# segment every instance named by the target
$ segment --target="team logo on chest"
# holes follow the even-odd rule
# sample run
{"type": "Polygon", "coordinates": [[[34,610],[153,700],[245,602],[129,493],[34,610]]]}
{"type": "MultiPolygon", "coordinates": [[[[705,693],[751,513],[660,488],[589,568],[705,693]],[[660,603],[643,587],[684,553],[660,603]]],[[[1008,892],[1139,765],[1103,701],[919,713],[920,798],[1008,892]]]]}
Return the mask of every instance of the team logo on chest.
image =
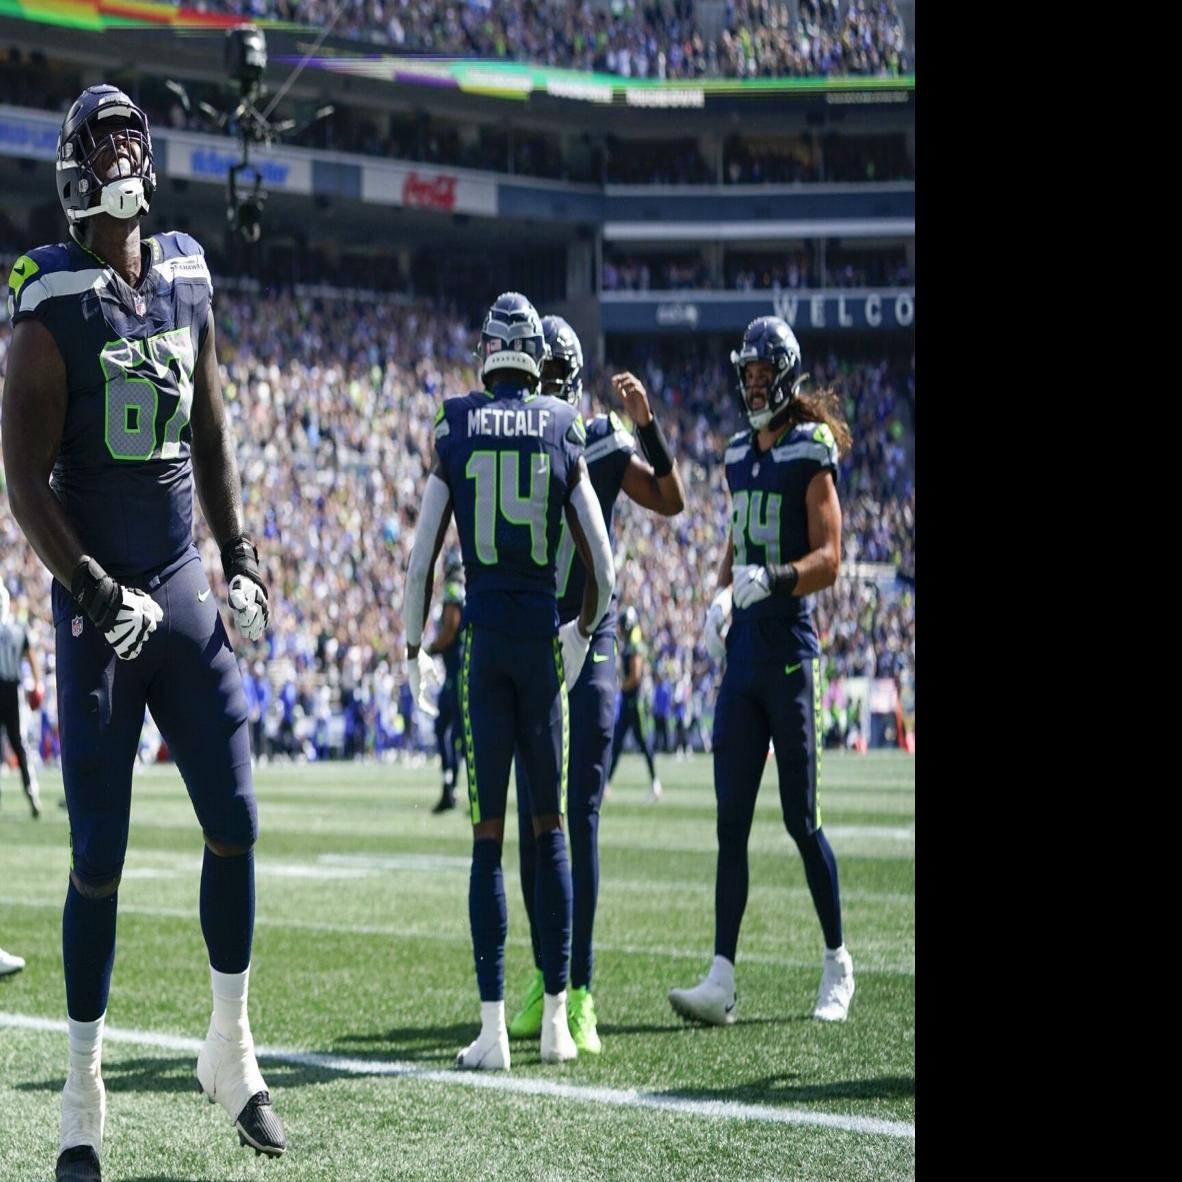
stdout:
{"type": "Polygon", "coordinates": [[[146,303],[142,296],[137,293],[133,293],[133,304],[136,315],[142,319],[146,314],[146,303]]]}

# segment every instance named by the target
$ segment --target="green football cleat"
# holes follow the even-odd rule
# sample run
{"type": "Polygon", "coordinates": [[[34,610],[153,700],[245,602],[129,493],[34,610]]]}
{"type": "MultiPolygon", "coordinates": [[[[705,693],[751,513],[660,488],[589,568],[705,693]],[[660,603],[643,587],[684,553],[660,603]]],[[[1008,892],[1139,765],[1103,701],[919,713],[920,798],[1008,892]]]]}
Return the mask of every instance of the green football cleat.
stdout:
{"type": "Polygon", "coordinates": [[[508,1033],[511,1038],[519,1039],[538,1037],[542,1028],[544,983],[542,971],[537,969],[521,1007],[509,1023],[508,1033]]]}
{"type": "Polygon", "coordinates": [[[576,1046],[581,1054],[599,1055],[602,1050],[602,1044],[597,1032],[597,1017],[593,997],[587,988],[571,989],[568,993],[568,1009],[569,1029],[576,1046]]]}

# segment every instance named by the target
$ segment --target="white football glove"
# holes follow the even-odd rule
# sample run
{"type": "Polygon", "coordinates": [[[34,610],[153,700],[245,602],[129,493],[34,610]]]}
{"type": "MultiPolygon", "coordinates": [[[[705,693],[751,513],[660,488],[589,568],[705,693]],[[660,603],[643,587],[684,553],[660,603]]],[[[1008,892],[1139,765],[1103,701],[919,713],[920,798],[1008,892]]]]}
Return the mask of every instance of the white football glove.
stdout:
{"type": "Polygon", "coordinates": [[[730,621],[732,605],[732,588],[728,586],[721,589],[715,596],[707,612],[704,634],[705,646],[710,657],[721,664],[726,659],[726,646],[725,639],[730,621]]]}
{"type": "Polygon", "coordinates": [[[432,697],[432,692],[437,690],[442,686],[444,679],[433,659],[424,648],[420,648],[415,658],[407,660],[407,672],[414,702],[423,713],[432,719],[438,716],[438,709],[432,697]]]}
{"type": "Polygon", "coordinates": [[[577,617],[561,626],[558,633],[563,661],[564,679],[568,691],[573,688],[578,680],[590,646],[591,638],[583,636],[579,631],[577,617]]]}
{"type": "Polygon", "coordinates": [[[228,602],[234,616],[234,621],[238,631],[248,640],[253,641],[260,639],[269,621],[269,607],[266,591],[256,582],[244,574],[237,574],[229,581],[228,602]]]}
{"type": "Polygon", "coordinates": [[[733,573],[733,603],[736,608],[746,608],[767,598],[772,594],[768,572],[765,566],[745,565],[735,567],[733,573]]]}
{"type": "Polygon", "coordinates": [[[121,602],[115,622],[103,635],[113,647],[119,660],[131,660],[138,656],[145,642],[156,629],[163,616],[163,610],[145,591],[120,585],[121,602]]]}

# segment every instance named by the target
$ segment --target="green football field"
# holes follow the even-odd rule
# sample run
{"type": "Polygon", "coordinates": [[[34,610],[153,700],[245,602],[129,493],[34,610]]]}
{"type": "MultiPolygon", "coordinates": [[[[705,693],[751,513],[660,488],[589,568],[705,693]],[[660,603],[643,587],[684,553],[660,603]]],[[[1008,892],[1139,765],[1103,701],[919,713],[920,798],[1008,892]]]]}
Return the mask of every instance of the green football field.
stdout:
{"type": "MultiPolygon", "coordinates": [[[[523,1179],[535,1180],[882,1179],[914,1176],[914,761],[907,755],[825,756],[821,798],[824,824],[840,863],[846,943],[854,959],[857,987],[848,1023],[822,1024],[811,1018],[823,945],[798,856],[781,823],[773,764],[765,778],[751,840],[751,889],[738,955],[739,1020],[730,1029],[689,1026],[671,1012],[667,989],[696,982],[712,959],[714,808],[709,757],[658,758],[666,798],[648,805],[643,762],[627,755],[603,811],[595,994],[605,1052],[565,1066],[542,1066],[536,1041],[512,1043],[512,1073],[475,1076],[450,1070],[455,1055],[477,1033],[479,1009],[466,913],[470,831],[465,814],[430,815],[439,788],[435,767],[325,765],[268,767],[256,773],[260,820],[251,1017],[260,1063],[287,1129],[290,1151],[276,1162],[239,1147],[228,1117],[196,1093],[195,1058],[210,1015],[208,968],[197,916],[202,841],[183,787],[173,768],[137,771],[129,852],[119,894],[118,951],[108,1012],[103,1071],[108,1091],[104,1179],[216,1180],[523,1179]]],[[[13,772],[5,770],[0,801],[0,946],[27,958],[24,972],[0,980],[0,1180],[39,1182],[53,1177],[66,1050],[60,932],[68,863],[67,827],[58,775],[43,773],[44,817],[33,823],[13,772]]],[[[510,913],[506,971],[510,1014],[529,980],[531,964],[512,825],[504,856],[510,913]]]]}

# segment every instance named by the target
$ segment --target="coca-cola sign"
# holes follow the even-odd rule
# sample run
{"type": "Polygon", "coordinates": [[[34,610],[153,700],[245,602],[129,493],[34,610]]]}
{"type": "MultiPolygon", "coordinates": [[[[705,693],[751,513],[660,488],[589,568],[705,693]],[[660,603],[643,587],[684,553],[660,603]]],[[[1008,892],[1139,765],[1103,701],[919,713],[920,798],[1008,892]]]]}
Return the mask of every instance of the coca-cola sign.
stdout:
{"type": "Polygon", "coordinates": [[[448,211],[455,210],[458,177],[441,174],[434,176],[420,176],[416,171],[410,171],[404,181],[402,191],[402,203],[407,206],[448,211]]]}

